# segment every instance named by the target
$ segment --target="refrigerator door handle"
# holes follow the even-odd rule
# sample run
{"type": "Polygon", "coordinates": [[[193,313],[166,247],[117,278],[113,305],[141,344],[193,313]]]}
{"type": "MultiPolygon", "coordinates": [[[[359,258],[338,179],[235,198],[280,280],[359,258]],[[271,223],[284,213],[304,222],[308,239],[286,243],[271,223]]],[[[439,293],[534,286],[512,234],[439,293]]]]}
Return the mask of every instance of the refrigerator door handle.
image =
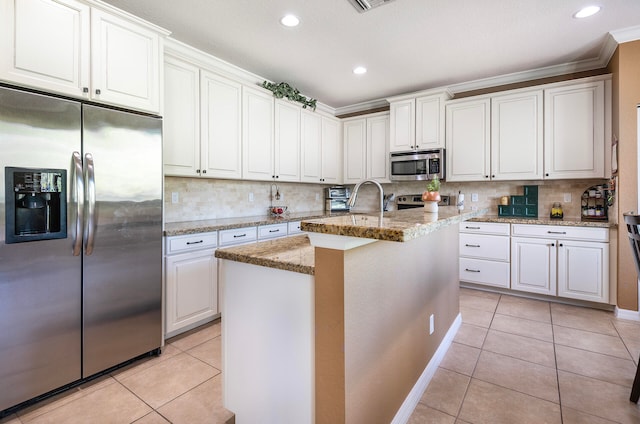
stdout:
{"type": "Polygon", "coordinates": [[[73,177],[72,182],[74,186],[74,190],[72,190],[72,194],[75,198],[76,208],[76,218],[75,227],[72,250],[74,256],[78,256],[82,253],[83,233],[84,211],[84,188],[83,173],[82,158],[79,152],[73,152],[72,159],[72,171],[73,177]]]}
{"type": "Polygon", "coordinates": [[[85,189],[86,211],[86,216],[84,232],[84,237],[85,251],[86,255],[91,255],[93,251],[96,226],[96,213],[95,209],[96,201],[95,182],[94,161],[91,153],[85,153],[85,189]]]}

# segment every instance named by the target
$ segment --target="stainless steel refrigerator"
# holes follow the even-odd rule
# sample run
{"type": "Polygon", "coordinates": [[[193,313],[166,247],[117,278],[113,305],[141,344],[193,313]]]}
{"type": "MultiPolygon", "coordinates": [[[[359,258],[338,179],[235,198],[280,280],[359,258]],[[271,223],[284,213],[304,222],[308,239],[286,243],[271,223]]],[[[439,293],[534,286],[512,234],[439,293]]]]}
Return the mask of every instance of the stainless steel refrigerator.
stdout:
{"type": "Polygon", "coordinates": [[[161,120],[157,117],[142,115],[0,86],[0,185],[4,190],[0,203],[0,411],[95,374],[146,353],[157,352],[162,343],[161,314],[162,244],[162,179],[161,120]]]}

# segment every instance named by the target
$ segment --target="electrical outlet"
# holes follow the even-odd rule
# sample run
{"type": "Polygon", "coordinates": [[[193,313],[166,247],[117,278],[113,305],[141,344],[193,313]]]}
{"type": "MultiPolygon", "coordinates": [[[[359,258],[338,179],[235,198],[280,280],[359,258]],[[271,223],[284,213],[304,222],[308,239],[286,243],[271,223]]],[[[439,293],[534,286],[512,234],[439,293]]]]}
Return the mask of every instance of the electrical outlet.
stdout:
{"type": "Polygon", "coordinates": [[[477,211],[478,209],[478,207],[474,205],[472,207],[471,205],[471,210],[473,211],[477,211]]]}
{"type": "Polygon", "coordinates": [[[249,202],[253,202],[254,200],[254,193],[252,192],[250,192],[248,196],[248,200],[249,202]]]}
{"type": "Polygon", "coordinates": [[[429,318],[429,333],[430,335],[433,334],[434,330],[434,314],[431,314],[429,318]]]}
{"type": "Polygon", "coordinates": [[[178,203],[179,201],[179,193],[177,192],[172,192],[171,195],[171,203],[174,204],[178,203]]]}
{"type": "Polygon", "coordinates": [[[564,202],[566,203],[570,203],[572,199],[571,193],[564,193],[563,198],[564,196],[564,202]]]}
{"type": "Polygon", "coordinates": [[[471,196],[471,201],[474,202],[478,202],[478,193],[472,193],[471,196]]]}
{"type": "Polygon", "coordinates": [[[315,197],[315,201],[319,201],[321,200],[320,193],[316,193],[315,197]]]}

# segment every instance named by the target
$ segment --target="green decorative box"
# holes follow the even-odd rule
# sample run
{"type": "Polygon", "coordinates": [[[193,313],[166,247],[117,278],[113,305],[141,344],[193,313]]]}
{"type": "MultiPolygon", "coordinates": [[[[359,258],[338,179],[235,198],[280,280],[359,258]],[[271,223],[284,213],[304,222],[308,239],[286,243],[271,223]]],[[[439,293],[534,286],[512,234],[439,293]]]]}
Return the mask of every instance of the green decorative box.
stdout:
{"type": "Polygon", "coordinates": [[[509,205],[498,205],[498,216],[538,218],[538,186],[524,186],[524,195],[520,195],[510,196],[511,204],[509,205]]]}

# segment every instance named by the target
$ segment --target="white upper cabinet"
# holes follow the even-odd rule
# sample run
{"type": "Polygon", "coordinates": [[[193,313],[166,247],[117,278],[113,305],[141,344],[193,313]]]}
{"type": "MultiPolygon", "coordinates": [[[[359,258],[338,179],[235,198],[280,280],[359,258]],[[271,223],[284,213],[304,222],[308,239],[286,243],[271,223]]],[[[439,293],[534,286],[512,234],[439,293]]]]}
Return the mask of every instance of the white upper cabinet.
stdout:
{"type": "Polygon", "coordinates": [[[592,81],[581,83],[571,83],[547,89],[544,94],[545,108],[545,178],[552,179],[585,178],[603,178],[605,173],[605,81],[592,81]]]}
{"type": "Polygon", "coordinates": [[[243,117],[242,146],[243,156],[242,175],[243,179],[260,180],[271,180],[275,178],[274,169],[274,100],[272,95],[261,90],[248,87],[243,88],[243,117]]]}
{"type": "Polygon", "coordinates": [[[164,153],[164,171],[166,175],[217,178],[241,178],[241,115],[242,85],[208,71],[186,61],[165,55],[165,79],[164,135],[163,139],[164,153]]]}
{"type": "Polygon", "coordinates": [[[445,125],[444,102],[450,97],[446,92],[437,94],[426,95],[409,98],[394,98],[388,99],[390,103],[390,152],[417,150],[425,150],[444,147],[445,143],[445,125]]]}
{"type": "Polygon", "coordinates": [[[0,44],[0,78],[6,81],[73,96],[159,114],[160,108],[160,82],[161,50],[160,35],[156,27],[146,27],[138,23],[73,0],[1,0],[2,40],[0,44]]]}
{"type": "Polygon", "coordinates": [[[543,176],[543,90],[535,90],[492,96],[491,101],[491,180],[540,180],[543,176]]]}
{"type": "Polygon", "coordinates": [[[164,76],[164,96],[165,100],[163,126],[163,150],[164,172],[167,175],[194,177],[200,175],[200,129],[199,68],[187,62],[165,55],[164,76]]]}
{"type": "Polygon", "coordinates": [[[490,176],[490,99],[486,98],[479,99],[464,99],[446,104],[446,180],[451,182],[456,181],[478,181],[489,180],[490,176]]]}
{"type": "Polygon", "coordinates": [[[322,182],[322,117],[315,113],[303,110],[301,113],[301,181],[306,182],[322,182]]]}
{"type": "Polygon", "coordinates": [[[372,178],[382,182],[389,182],[389,114],[375,114],[369,117],[347,120],[343,123],[344,133],[344,183],[356,183],[364,179],[372,178]]]}
{"type": "Polygon", "coordinates": [[[241,157],[242,101],[242,85],[238,83],[208,71],[202,70],[200,83],[201,101],[200,112],[201,120],[201,176],[223,178],[241,178],[241,157]]]}
{"type": "Polygon", "coordinates": [[[284,100],[275,100],[275,136],[273,176],[277,181],[300,181],[300,163],[301,107],[297,104],[284,100]]]}
{"type": "Polygon", "coordinates": [[[1,36],[0,40],[0,79],[7,81],[78,97],[86,95],[83,90],[89,90],[90,66],[90,7],[83,3],[73,0],[1,0],[0,7],[1,36]]]}
{"type": "Polygon", "coordinates": [[[104,12],[94,8],[91,12],[91,23],[92,79],[91,97],[96,100],[117,105],[124,105],[138,109],[154,112],[159,112],[160,108],[159,71],[161,57],[159,37],[157,33],[132,23],[122,18],[104,12]]]}
{"type": "Polygon", "coordinates": [[[341,123],[336,119],[322,116],[322,163],[321,182],[331,184],[342,184],[343,154],[341,132],[341,123]]]}

